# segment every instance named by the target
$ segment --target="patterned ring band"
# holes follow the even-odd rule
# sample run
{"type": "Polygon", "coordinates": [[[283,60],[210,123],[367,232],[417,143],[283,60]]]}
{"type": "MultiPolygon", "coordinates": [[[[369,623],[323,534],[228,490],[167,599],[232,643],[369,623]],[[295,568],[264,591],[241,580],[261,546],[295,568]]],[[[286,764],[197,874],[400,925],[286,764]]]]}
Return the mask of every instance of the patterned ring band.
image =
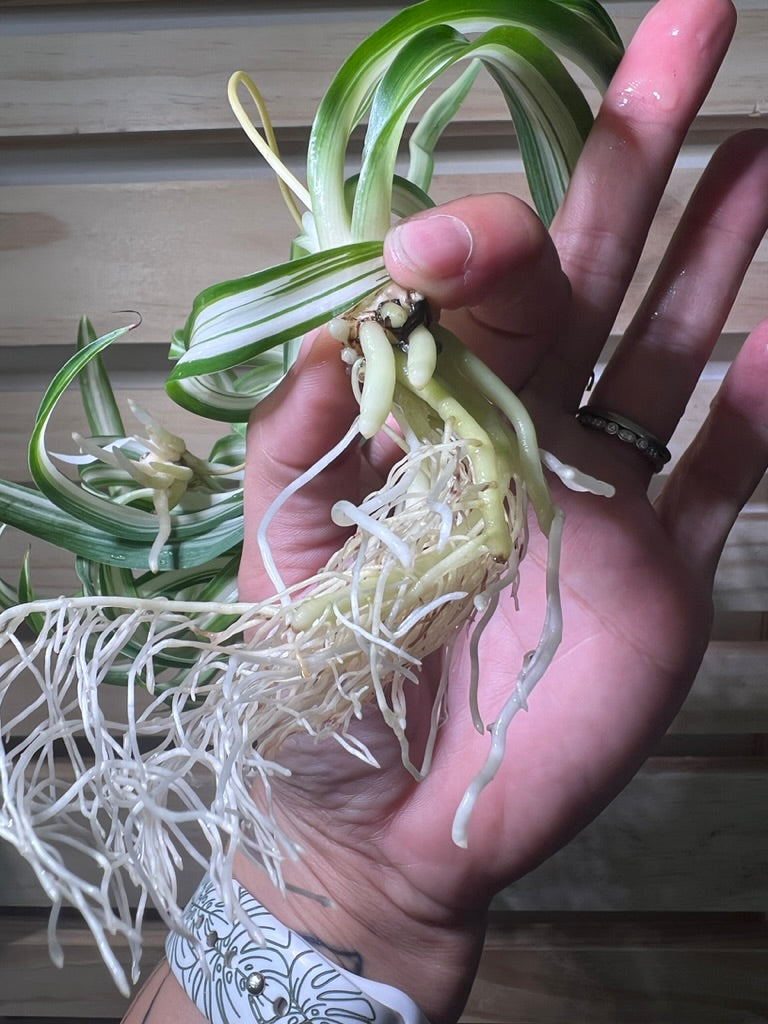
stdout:
{"type": "Polygon", "coordinates": [[[659,472],[670,461],[671,453],[658,439],[636,423],[614,412],[592,406],[584,406],[577,411],[576,418],[581,425],[613,436],[637,449],[651,461],[655,472],[659,472]]]}

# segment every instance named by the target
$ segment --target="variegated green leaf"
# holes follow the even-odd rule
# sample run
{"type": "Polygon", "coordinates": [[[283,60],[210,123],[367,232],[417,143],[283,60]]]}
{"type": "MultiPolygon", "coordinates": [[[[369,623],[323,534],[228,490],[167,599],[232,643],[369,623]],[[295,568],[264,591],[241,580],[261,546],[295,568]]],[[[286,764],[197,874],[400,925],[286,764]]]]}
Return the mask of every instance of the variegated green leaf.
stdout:
{"type": "Polygon", "coordinates": [[[436,78],[460,61],[481,59],[501,86],[517,128],[528,178],[542,215],[549,222],[559,205],[571,173],[592,123],[592,115],[582,93],[555,54],[527,30],[505,26],[489,30],[472,42],[446,26],[442,25],[420,32],[401,49],[400,56],[383,77],[373,102],[352,222],[353,236],[390,221],[390,186],[401,137],[413,107],[436,78]]]}
{"type": "Polygon", "coordinates": [[[185,350],[168,379],[171,383],[192,376],[213,373],[246,362],[268,349],[294,339],[354,305],[388,280],[383,264],[381,242],[372,242],[322,251],[238,280],[226,282],[206,290],[197,297],[184,332],[185,350]]]}
{"type": "MultiPolygon", "coordinates": [[[[83,406],[92,434],[124,436],[125,430],[122,419],[107,372],[100,354],[96,353],[85,365],[78,376],[83,406]]],[[[77,340],[77,350],[81,351],[98,340],[91,321],[84,317],[80,322],[77,340]]]]}
{"type": "Polygon", "coordinates": [[[483,0],[470,4],[457,0],[424,0],[402,11],[369,37],[346,61],[332,82],[318,110],[309,144],[307,173],[314,215],[321,244],[328,246],[341,244],[351,237],[351,222],[345,207],[343,191],[344,160],[350,135],[370,105],[378,82],[399,56],[401,50],[417,33],[435,26],[447,25],[464,34],[483,32],[499,26],[511,26],[529,29],[545,44],[585,70],[601,89],[606,86],[621,56],[622,50],[616,32],[599,3],[587,0],[576,3],[556,0],[483,0]]]}
{"type": "Polygon", "coordinates": [[[480,62],[474,61],[466,68],[455,82],[451,83],[424,113],[412,133],[408,143],[410,158],[407,179],[426,193],[431,185],[434,168],[434,151],[440,138],[457,113],[475,81],[481,66],[480,62]]]}

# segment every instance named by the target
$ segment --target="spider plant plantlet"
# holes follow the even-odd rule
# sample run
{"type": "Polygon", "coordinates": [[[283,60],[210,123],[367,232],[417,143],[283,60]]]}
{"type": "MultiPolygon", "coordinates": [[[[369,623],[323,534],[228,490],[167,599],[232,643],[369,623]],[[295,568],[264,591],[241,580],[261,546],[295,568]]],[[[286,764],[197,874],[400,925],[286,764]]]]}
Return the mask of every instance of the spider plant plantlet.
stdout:
{"type": "Polygon", "coordinates": [[[550,663],[562,635],[557,579],[563,516],[551,499],[545,466],[574,488],[609,493],[609,489],[541,450],[523,403],[457,338],[432,320],[426,300],[387,278],[382,241],[394,218],[429,208],[436,147],[481,72],[496,80],[513,119],[533,201],[547,223],[556,210],[593,119],[587,100],[557,52],[604,89],[622,53],[617,33],[597,0],[427,0],[407,7],[360,45],[345,61],[318,107],[309,139],[305,184],[284,165],[261,95],[246,73],[232,75],[228,96],[240,124],[274,170],[299,233],[289,262],[204,290],[172,342],[167,392],[182,407],[231,426],[205,459],[134,405],[139,431],[126,430],[101,358],[129,326],[99,337],[84,319],[76,352],[54,378],[41,404],[28,449],[34,488],[0,481],[0,521],[73,552],[81,589],[63,597],[37,596],[25,561],[17,583],[0,584],[0,834],[25,856],[52,902],[50,943],[57,962],[56,917],[63,902],[80,909],[118,986],[128,989],[110,937],[128,939],[137,976],[144,908],[150,899],[170,927],[183,930],[177,881],[185,860],[205,867],[234,914],[231,864],[238,848],[253,857],[280,886],[284,859],[300,855],[271,813],[271,781],[287,773],[280,752],[289,736],[330,737],[356,757],[377,763],[354,729],[366,705],[374,705],[399,741],[403,763],[417,779],[427,774],[440,723],[452,644],[468,630],[473,663],[470,701],[477,730],[490,733],[487,763],[456,810],[454,840],[465,845],[473,805],[503,758],[507,727],[550,663]],[[258,543],[277,596],[254,604],[239,600],[235,583],[243,530],[244,425],[255,404],[274,389],[294,360],[303,334],[325,323],[337,340],[360,411],[338,444],[280,494],[258,526],[258,543]],[[384,431],[402,453],[382,486],[359,503],[338,501],[332,519],[350,530],[346,542],[314,577],[286,587],[269,546],[270,527],[291,496],[353,444],[384,431]],[[489,727],[479,711],[479,639],[503,592],[514,592],[532,527],[548,537],[547,599],[540,640],[511,681],[507,703],[489,727]],[[419,682],[424,657],[443,650],[445,670],[434,701],[429,741],[416,764],[407,737],[408,694],[419,682]],[[45,435],[58,399],[78,378],[90,435],[76,435],[77,455],[52,456],[45,435]],[[365,124],[365,143],[356,173],[347,177],[355,130],[365,124]],[[244,108],[243,91],[254,101],[264,127],[257,129],[244,108]],[[410,159],[402,174],[396,167],[408,126],[410,159]]]}

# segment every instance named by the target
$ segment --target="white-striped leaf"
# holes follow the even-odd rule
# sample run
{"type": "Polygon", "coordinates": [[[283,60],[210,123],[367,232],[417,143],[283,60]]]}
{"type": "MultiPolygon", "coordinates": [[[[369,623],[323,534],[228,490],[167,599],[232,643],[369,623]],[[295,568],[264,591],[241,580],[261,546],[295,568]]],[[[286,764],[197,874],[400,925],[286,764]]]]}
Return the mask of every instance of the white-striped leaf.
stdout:
{"type": "Polygon", "coordinates": [[[192,376],[214,373],[244,363],[265,351],[303,334],[349,308],[389,280],[383,265],[381,242],[372,242],[322,251],[241,279],[222,283],[206,290],[197,297],[183,334],[186,349],[169,377],[170,383],[192,376]]]}

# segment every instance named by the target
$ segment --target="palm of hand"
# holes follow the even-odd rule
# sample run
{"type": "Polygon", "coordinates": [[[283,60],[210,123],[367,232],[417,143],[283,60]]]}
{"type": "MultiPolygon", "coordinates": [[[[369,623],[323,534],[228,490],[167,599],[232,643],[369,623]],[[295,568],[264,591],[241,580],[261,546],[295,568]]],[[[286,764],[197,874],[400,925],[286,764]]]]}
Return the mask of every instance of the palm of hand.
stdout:
{"type": "MultiPolygon", "coordinates": [[[[394,847],[419,848],[414,831],[423,835],[425,880],[432,876],[437,861],[445,868],[436,884],[444,895],[454,871],[455,899],[484,889],[488,895],[527,871],[564,843],[628,781],[654,741],[666,727],[684,695],[706,645],[709,623],[707,588],[678,556],[643,494],[622,495],[610,500],[565,494],[566,526],[561,582],[565,634],[557,655],[530,698],[528,714],[518,714],[509,731],[506,755],[500,773],[481,796],[470,824],[468,850],[448,850],[446,839],[459,798],[486,755],[489,741],[475,732],[466,705],[467,651],[455,652],[461,668],[451,681],[451,714],[440,740],[432,775],[413,796],[412,806],[395,819],[395,828],[387,837],[394,847]],[[397,835],[401,824],[410,829],[406,837],[397,835]]],[[[536,539],[522,567],[518,606],[509,598],[503,602],[482,639],[481,706],[490,722],[511,692],[522,657],[535,644],[543,613],[545,543],[536,539]]]]}
{"type": "MultiPolygon", "coordinates": [[[[685,693],[707,641],[710,609],[707,584],[677,553],[639,481],[633,460],[643,458],[631,452],[629,470],[601,449],[606,473],[618,486],[614,499],[564,492],[557,495],[567,514],[561,580],[565,636],[555,659],[531,697],[529,714],[518,715],[511,728],[502,771],[481,796],[471,820],[468,848],[462,851],[451,842],[451,822],[464,792],[488,753],[490,739],[477,733],[470,716],[468,652],[464,637],[454,647],[447,700],[449,715],[440,731],[430,775],[417,784],[401,765],[399,743],[374,713],[363,723],[361,733],[382,765],[375,773],[331,744],[295,743],[287,754],[294,777],[278,794],[307,835],[319,827],[368,863],[370,869],[394,868],[417,890],[456,908],[494,892],[550,854],[599,809],[636,770],[650,743],[666,726],[685,693]]],[[[505,595],[482,637],[480,701],[484,720],[490,723],[511,692],[523,657],[536,643],[543,619],[546,544],[533,523],[530,549],[522,565],[518,602],[505,595]]],[[[409,703],[409,733],[416,749],[426,726],[440,664],[433,658],[409,703]]],[[[563,428],[572,432],[573,461],[600,475],[591,449],[596,440],[571,420],[563,428]]]]}

